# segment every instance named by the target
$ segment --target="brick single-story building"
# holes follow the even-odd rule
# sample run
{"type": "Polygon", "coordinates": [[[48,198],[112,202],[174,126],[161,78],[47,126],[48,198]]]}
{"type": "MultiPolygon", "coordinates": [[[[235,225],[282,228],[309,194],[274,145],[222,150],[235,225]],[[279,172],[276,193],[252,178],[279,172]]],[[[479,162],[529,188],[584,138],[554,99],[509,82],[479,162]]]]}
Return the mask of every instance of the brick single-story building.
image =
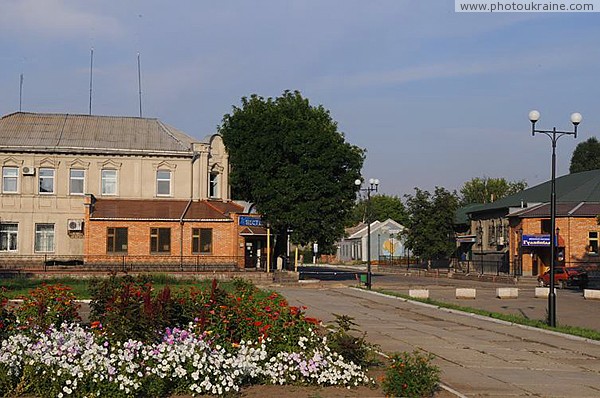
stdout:
{"type": "Polygon", "coordinates": [[[84,257],[86,264],[126,264],[131,263],[153,265],[179,265],[188,267],[192,266],[215,265],[234,266],[238,268],[260,267],[266,241],[266,231],[262,228],[259,215],[246,213],[244,207],[234,202],[202,200],[167,200],[97,199],[90,194],[86,199],[87,210],[84,222],[84,257]]]}
{"type": "MultiPolygon", "coordinates": [[[[557,265],[571,266],[595,264],[600,260],[599,244],[600,230],[597,219],[600,212],[600,203],[582,202],[556,204],[556,229],[555,233],[557,265]]],[[[509,214],[510,226],[510,233],[515,239],[511,239],[510,252],[510,263],[521,265],[524,275],[541,275],[549,268],[551,258],[550,251],[550,206],[547,202],[536,206],[519,210],[509,214]]]]}

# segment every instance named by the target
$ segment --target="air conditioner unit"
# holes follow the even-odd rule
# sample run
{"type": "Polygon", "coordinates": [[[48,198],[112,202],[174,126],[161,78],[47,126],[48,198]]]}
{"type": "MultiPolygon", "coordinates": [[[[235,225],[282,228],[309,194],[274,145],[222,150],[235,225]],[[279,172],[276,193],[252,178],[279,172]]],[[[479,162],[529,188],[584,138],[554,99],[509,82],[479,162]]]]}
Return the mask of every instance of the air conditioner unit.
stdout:
{"type": "Polygon", "coordinates": [[[22,174],[25,175],[35,175],[35,168],[31,166],[23,166],[22,169],[22,174]]]}
{"type": "Polygon", "coordinates": [[[82,231],[83,229],[83,220],[68,220],[68,231],[72,232],[73,231],[82,231]]]}

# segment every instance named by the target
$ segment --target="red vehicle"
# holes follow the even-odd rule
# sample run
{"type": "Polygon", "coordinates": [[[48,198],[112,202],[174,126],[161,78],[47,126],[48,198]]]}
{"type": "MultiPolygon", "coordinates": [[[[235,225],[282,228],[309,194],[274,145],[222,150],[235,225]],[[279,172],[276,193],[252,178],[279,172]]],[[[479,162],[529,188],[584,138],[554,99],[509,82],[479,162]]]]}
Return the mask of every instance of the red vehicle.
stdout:
{"type": "MultiPolygon", "coordinates": [[[[555,286],[561,289],[568,287],[577,287],[583,289],[587,287],[588,283],[588,276],[586,271],[580,267],[572,267],[556,266],[554,272],[554,278],[555,286]]],[[[550,271],[546,271],[543,275],[538,277],[538,282],[540,286],[550,286],[550,271]]]]}

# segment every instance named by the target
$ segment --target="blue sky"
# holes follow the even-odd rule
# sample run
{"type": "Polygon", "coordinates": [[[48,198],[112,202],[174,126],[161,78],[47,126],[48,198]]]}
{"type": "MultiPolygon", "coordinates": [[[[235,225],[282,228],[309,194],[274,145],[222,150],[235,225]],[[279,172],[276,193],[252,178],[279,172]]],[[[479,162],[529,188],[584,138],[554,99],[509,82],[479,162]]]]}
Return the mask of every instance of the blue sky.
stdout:
{"type": "Polygon", "coordinates": [[[24,73],[23,111],[88,114],[90,48],[94,47],[93,114],[138,116],[137,52],[141,54],[143,115],[157,118],[198,138],[214,133],[224,114],[252,93],[271,98],[288,89],[301,91],[313,104],[327,107],[350,143],[368,149],[363,172],[364,178],[379,177],[383,193],[394,195],[413,193],[413,187],[430,190],[439,185],[454,191],[473,177],[504,177],[510,180],[526,180],[531,187],[550,178],[551,141],[543,136],[531,137],[527,113],[534,108],[542,113],[538,128],[570,129],[569,115],[576,110],[584,115],[578,138],[562,137],[557,148],[557,175],[567,174],[572,151],[578,143],[598,134],[600,126],[600,44],[600,14],[550,13],[472,14],[454,12],[454,1],[386,0],[338,0],[122,1],[0,0],[0,115],[19,110],[19,74],[24,73]]]}

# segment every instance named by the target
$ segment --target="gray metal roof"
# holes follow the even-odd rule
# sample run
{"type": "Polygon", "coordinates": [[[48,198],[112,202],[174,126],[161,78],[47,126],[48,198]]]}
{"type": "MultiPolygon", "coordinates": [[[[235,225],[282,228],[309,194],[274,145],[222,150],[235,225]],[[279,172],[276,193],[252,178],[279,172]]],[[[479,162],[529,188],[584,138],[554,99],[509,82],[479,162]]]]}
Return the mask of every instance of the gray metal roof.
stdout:
{"type": "Polygon", "coordinates": [[[17,112],[0,118],[0,151],[67,152],[100,153],[114,152],[132,154],[192,155],[192,143],[198,141],[180,131],[152,118],[59,114],[49,114],[17,112]]]}

